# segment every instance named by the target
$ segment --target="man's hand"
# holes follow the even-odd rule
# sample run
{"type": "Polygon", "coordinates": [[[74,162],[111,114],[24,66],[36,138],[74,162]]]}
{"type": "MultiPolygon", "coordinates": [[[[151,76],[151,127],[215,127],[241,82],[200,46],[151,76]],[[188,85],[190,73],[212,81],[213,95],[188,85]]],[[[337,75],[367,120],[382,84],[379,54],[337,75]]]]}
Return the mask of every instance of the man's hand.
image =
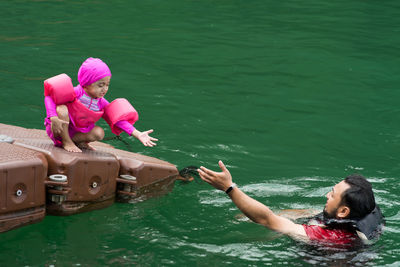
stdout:
{"type": "MultiPolygon", "coordinates": [[[[302,225],[296,224],[288,219],[274,214],[268,207],[247,195],[238,188],[235,188],[229,195],[229,196],[237,207],[249,218],[253,221],[273,230],[295,237],[308,238],[302,225]]],[[[222,171],[223,172],[214,172],[202,166],[198,171],[201,179],[208,183],[217,189],[225,191],[232,185],[232,176],[225,166],[222,161],[219,161],[219,165],[222,171]]]]}
{"type": "Polygon", "coordinates": [[[198,170],[201,179],[213,186],[215,188],[220,190],[225,191],[232,185],[232,177],[229,171],[221,160],[218,162],[220,169],[221,167],[222,172],[215,172],[208,169],[202,166],[198,170]]]}

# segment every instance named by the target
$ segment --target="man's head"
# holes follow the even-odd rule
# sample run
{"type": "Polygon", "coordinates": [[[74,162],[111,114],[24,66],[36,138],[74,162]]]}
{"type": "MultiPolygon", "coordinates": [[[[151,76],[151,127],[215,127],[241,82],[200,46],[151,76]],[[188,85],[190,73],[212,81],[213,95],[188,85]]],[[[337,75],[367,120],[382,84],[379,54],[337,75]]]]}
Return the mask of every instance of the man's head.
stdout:
{"type": "Polygon", "coordinates": [[[324,214],[327,218],[344,219],[361,219],[371,212],[375,207],[375,200],[371,184],[361,175],[354,174],[347,177],[342,181],[334,186],[331,191],[327,195],[327,202],[324,210],[324,214]]]}

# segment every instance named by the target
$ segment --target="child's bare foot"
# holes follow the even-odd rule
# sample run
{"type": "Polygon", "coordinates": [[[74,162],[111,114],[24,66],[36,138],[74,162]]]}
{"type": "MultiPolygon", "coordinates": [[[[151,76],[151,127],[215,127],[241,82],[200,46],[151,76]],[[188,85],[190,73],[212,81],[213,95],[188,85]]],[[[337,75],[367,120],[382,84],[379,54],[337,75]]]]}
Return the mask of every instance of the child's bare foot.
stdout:
{"type": "Polygon", "coordinates": [[[73,143],[65,143],[63,146],[64,149],[69,152],[76,152],[78,153],[83,151],[80,149],[72,142],[73,143]]]}
{"type": "Polygon", "coordinates": [[[88,142],[80,142],[82,143],[77,143],[77,146],[81,149],[96,150],[95,148],[91,146],[88,142]]]}

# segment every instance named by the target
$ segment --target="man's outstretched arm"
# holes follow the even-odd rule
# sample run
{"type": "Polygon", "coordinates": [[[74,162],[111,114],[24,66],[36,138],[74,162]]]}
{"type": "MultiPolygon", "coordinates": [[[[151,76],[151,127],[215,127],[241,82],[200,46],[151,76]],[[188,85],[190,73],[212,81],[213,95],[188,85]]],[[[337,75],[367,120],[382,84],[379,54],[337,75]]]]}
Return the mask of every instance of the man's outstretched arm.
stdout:
{"type": "MultiPolygon", "coordinates": [[[[235,186],[228,194],[234,203],[245,215],[253,221],[262,225],[272,230],[295,237],[308,238],[302,225],[296,224],[290,220],[278,215],[274,214],[268,207],[247,195],[235,186]]],[[[219,161],[219,165],[222,171],[223,172],[215,172],[203,167],[198,170],[200,177],[215,188],[220,190],[225,191],[232,185],[232,178],[230,173],[222,162],[223,161],[219,161]]]]}

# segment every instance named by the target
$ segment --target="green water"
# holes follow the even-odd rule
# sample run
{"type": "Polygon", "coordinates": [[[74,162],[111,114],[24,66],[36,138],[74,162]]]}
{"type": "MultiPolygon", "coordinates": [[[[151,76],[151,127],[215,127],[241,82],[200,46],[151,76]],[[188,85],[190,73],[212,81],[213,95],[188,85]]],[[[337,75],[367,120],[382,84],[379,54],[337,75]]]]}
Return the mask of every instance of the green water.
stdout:
{"type": "MultiPolygon", "coordinates": [[[[124,139],[132,144],[128,147],[119,141],[110,141],[115,146],[169,161],[180,168],[190,165],[202,165],[215,169],[220,158],[227,164],[237,184],[251,196],[277,210],[289,208],[324,208],[326,192],[346,175],[357,172],[367,176],[373,185],[377,200],[387,219],[386,231],[377,244],[362,250],[345,252],[310,248],[255,224],[237,220],[238,211],[224,194],[203,183],[181,184],[177,182],[173,191],[166,196],[132,204],[115,204],[107,209],[66,217],[48,216],[40,223],[17,229],[0,235],[0,266],[218,266],[308,265],[343,266],[399,266],[399,219],[400,133],[399,85],[400,79],[400,1],[242,1],[127,0],[105,1],[43,1],[3,0],[0,4],[0,122],[31,128],[44,129],[43,80],[63,72],[71,76],[75,84],[79,65],[89,56],[102,58],[110,66],[113,76],[107,99],[127,97],[141,114],[136,126],[140,130],[155,128],[154,136],[160,139],[156,148],[147,148],[125,135],[124,139]]],[[[113,136],[102,121],[107,136],[113,136]]]]}

